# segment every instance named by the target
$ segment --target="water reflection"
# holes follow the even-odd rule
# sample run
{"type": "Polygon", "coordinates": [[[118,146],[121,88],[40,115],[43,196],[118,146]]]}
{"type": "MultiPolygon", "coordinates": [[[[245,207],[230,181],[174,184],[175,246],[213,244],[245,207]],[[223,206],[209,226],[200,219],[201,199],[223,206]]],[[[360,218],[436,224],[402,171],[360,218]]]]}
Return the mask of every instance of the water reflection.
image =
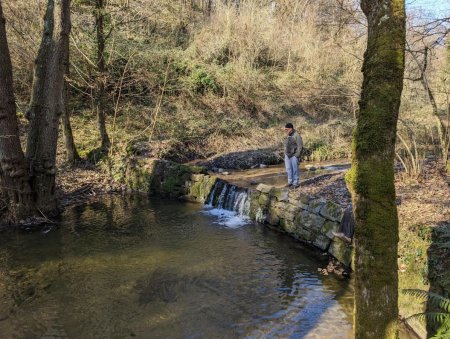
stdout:
{"type": "Polygon", "coordinates": [[[332,337],[349,337],[352,300],[348,281],[317,274],[317,268],[324,265],[317,253],[286,237],[253,223],[235,230],[218,225],[213,216],[202,214],[199,205],[150,200],[140,197],[113,197],[91,204],[68,209],[61,218],[59,228],[52,231],[30,234],[3,233],[0,242],[0,332],[3,337],[29,337],[56,336],[74,338],[109,337],[173,338],[242,337],[332,337]]]}

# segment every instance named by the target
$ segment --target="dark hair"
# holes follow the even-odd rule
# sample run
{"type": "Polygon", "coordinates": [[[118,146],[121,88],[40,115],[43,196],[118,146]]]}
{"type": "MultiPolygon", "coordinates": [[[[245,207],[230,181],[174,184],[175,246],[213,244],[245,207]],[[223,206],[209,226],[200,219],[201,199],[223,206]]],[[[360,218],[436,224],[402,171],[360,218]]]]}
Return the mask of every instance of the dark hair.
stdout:
{"type": "Polygon", "coordinates": [[[287,123],[285,126],[285,128],[293,128],[293,124],[291,123],[287,123]]]}

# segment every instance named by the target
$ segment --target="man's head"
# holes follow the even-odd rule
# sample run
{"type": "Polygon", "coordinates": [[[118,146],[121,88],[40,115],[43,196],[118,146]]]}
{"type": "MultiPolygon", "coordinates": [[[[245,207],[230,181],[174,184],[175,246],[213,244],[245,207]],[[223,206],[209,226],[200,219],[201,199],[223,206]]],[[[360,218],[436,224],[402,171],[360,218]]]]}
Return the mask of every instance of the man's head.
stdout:
{"type": "Polygon", "coordinates": [[[287,123],[285,126],[285,131],[288,135],[289,134],[293,131],[294,128],[292,123],[287,123]]]}

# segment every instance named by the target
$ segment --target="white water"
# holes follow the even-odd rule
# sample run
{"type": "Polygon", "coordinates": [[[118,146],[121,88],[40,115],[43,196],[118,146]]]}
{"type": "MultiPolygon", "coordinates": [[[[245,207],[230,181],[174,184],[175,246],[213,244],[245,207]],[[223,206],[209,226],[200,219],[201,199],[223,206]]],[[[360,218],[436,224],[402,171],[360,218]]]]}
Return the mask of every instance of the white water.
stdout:
{"type": "Polygon", "coordinates": [[[238,187],[230,184],[216,183],[205,206],[204,213],[217,217],[217,223],[230,228],[238,228],[247,224],[251,221],[248,216],[250,208],[250,202],[248,198],[247,190],[238,188],[238,187]],[[219,195],[215,200],[217,190],[220,185],[223,185],[219,195]]]}

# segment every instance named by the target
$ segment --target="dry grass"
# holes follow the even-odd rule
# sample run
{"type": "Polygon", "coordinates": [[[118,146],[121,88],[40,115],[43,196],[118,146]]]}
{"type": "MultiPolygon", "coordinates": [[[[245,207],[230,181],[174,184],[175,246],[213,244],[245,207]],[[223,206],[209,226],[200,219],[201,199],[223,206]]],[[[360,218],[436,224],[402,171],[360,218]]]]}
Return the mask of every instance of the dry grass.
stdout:
{"type": "MultiPolygon", "coordinates": [[[[361,79],[361,65],[365,42],[364,18],[354,0],[331,2],[327,1],[283,0],[274,8],[267,1],[249,0],[242,2],[239,8],[217,4],[209,16],[201,0],[192,2],[135,0],[128,3],[114,0],[107,4],[108,23],[111,34],[107,42],[108,129],[115,142],[113,153],[123,155],[131,142],[146,140],[155,155],[180,154],[183,161],[231,152],[259,148],[280,147],[283,125],[290,120],[301,131],[306,145],[313,151],[312,158],[316,161],[350,156],[351,130],[355,123],[361,79]],[[114,128],[111,121],[116,112],[118,117],[114,128]]],[[[73,122],[76,142],[83,156],[98,146],[95,117],[91,110],[95,68],[92,64],[96,53],[92,9],[87,1],[73,3],[72,19],[71,72],[73,122]]],[[[33,62],[40,36],[41,22],[33,19],[44,10],[45,1],[17,1],[5,3],[5,13],[13,62],[19,109],[25,112],[29,95],[33,62]]],[[[426,94],[418,82],[406,81],[400,115],[415,131],[420,151],[431,150],[437,143],[436,126],[426,94]]],[[[445,49],[436,48],[431,54],[427,74],[441,112],[446,106],[446,90],[448,86],[448,70],[445,66],[445,49]]],[[[429,39],[417,39],[417,31],[410,30],[409,37],[413,48],[421,48],[429,39]]],[[[417,77],[418,68],[410,54],[407,63],[407,77],[417,77]]]]}

